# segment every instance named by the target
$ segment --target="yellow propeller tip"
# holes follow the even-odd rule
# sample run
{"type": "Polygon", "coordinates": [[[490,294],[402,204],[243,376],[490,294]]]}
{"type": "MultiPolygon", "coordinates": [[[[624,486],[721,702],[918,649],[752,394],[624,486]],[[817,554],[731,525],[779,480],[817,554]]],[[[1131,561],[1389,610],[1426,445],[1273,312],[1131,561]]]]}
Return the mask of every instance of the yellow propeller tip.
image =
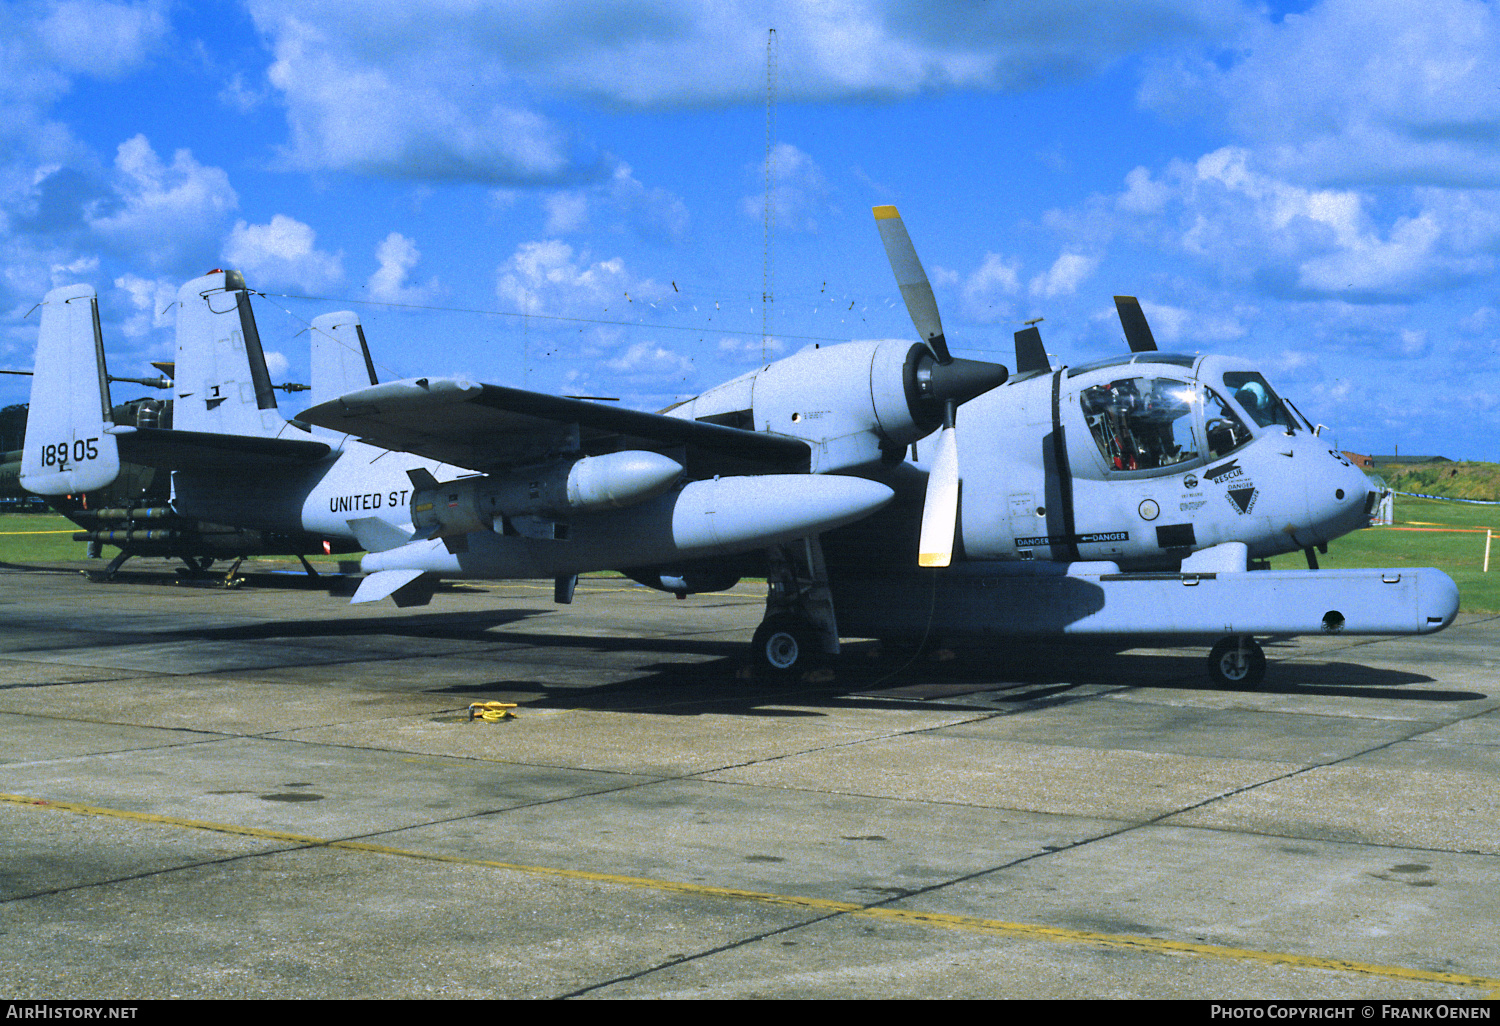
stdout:
{"type": "Polygon", "coordinates": [[[950,565],[951,555],[947,553],[924,553],[919,555],[919,565],[923,567],[946,567],[950,565]]]}
{"type": "Polygon", "coordinates": [[[874,206],[872,209],[875,219],[879,220],[882,219],[899,218],[899,214],[896,207],[891,205],[874,206]]]}

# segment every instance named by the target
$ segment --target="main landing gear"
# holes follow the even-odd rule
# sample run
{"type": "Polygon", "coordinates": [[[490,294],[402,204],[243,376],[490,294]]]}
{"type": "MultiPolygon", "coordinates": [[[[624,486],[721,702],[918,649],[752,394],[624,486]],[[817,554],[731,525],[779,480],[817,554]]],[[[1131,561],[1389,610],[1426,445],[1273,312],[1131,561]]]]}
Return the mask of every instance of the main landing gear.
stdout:
{"type": "Polygon", "coordinates": [[[818,539],[814,537],[776,546],[769,551],[768,589],[766,616],[754,635],[750,653],[752,668],[756,675],[766,678],[788,680],[818,667],[829,657],[839,654],[838,634],[826,569],[818,539]]]}
{"type": "Polygon", "coordinates": [[[758,628],[751,643],[753,663],[759,676],[790,677],[810,667],[815,660],[818,651],[811,626],[789,615],[767,618],[758,628]]]}
{"type": "Polygon", "coordinates": [[[1220,687],[1254,688],[1262,682],[1266,668],[1266,658],[1260,645],[1249,635],[1225,637],[1214,645],[1208,658],[1208,670],[1210,678],[1220,687]]]}

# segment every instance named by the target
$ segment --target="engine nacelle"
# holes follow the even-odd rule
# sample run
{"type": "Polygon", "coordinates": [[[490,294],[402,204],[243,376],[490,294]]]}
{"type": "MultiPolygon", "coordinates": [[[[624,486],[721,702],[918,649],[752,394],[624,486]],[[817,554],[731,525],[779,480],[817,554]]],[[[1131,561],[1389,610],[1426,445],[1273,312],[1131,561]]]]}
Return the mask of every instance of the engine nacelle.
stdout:
{"type": "Polygon", "coordinates": [[[625,451],[571,461],[560,461],[500,476],[483,476],[464,478],[416,490],[412,496],[413,524],[419,533],[433,538],[496,529],[497,518],[504,516],[529,516],[557,518],[624,507],[651,499],[673,486],[683,471],[681,464],[656,452],[625,451]]]}
{"type": "Polygon", "coordinates": [[[962,403],[1005,382],[1008,370],[1000,364],[956,359],[941,365],[926,346],[895,340],[853,342],[807,349],[710,391],[669,411],[673,415],[803,438],[813,445],[812,471],[826,473],[897,456],[908,445],[941,426],[946,402],[962,403]]]}

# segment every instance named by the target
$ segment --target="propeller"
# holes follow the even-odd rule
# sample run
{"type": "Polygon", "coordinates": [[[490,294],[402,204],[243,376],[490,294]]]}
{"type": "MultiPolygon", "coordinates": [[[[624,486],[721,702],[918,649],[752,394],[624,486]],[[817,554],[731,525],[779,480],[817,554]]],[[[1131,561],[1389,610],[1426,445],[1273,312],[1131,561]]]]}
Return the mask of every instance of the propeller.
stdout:
{"type": "Polygon", "coordinates": [[[918,550],[920,567],[948,567],[952,562],[958,521],[961,486],[957,448],[956,415],[959,404],[1005,382],[1008,372],[1002,365],[966,360],[953,360],[945,340],[933,291],[898,211],[894,206],[877,206],[872,209],[886,252],[912,321],[937,362],[927,373],[927,386],[933,398],[942,401],[943,421],[927,483],[918,550]]]}
{"type": "Polygon", "coordinates": [[[1018,374],[1033,372],[1045,372],[1051,370],[1051,363],[1044,348],[1039,331],[1034,325],[1030,325],[1020,331],[1014,333],[1016,356],[1016,370],[1018,374]]]}
{"type": "Polygon", "coordinates": [[[947,567],[951,563],[956,533],[961,484],[959,474],[955,420],[956,404],[950,401],[945,407],[944,423],[928,478],[919,543],[919,565],[923,567],[947,567]]]}
{"type": "Polygon", "coordinates": [[[1114,302],[1131,352],[1143,352],[1156,351],[1158,347],[1139,302],[1135,296],[1114,296],[1114,302]]]}
{"type": "Polygon", "coordinates": [[[952,361],[943,333],[935,298],[931,286],[896,207],[887,205],[874,207],[873,212],[883,243],[908,311],[920,336],[926,343],[940,365],[946,365],[952,361]]]}

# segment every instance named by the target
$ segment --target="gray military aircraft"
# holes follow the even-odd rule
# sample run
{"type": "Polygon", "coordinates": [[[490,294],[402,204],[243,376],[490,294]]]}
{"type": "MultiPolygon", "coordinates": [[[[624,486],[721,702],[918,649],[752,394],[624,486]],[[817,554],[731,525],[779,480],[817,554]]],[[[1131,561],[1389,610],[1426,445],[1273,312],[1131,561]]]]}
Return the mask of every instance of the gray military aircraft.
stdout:
{"type": "MultiPolygon", "coordinates": [[[[430,377],[373,385],[318,403],[290,424],[275,411],[242,278],[219,271],[183,286],[178,322],[179,426],[190,433],[175,442],[110,426],[82,407],[38,442],[34,475],[108,474],[107,439],[175,467],[176,507],[220,522],[285,525],[355,540],[367,551],[357,602],[392,596],[402,605],[428,601],[439,577],[553,577],[564,602],[580,569],[610,568],[677,595],[726,588],[745,572],[768,576],[767,613],[751,647],[757,666],[789,674],[839,649],[839,636],[1155,639],[1214,642],[1209,671],[1220,682],[1255,683],[1265,671],[1257,634],[1432,632],[1457,614],[1457,586],[1436,569],[1316,571],[1315,551],[1366,523],[1372,488],[1247,362],[1158,352],[1136,301],[1116,299],[1131,352],[1079,367],[1053,366],[1034,326],[1016,334],[1016,369],[950,356],[927,276],[894,207],[875,208],[876,222],[921,342],[860,341],[807,350],[764,366],[656,415],[459,379],[430,377]],[[1268,571],[1267,556],[1307,551],[1309,571],[1268,571]]],[[[103,374],[82,326],[49,330],[44,311],[43,340],[66,333],[76,375],[103,374]]],[[[47,309],[86,298],[58,289],[47,309]]]]}
{"type": "MultiPolygon", "coordinates": [[[[189,575],[200,576],[217,560],[234,561],[223,581],[226,587],[242,583],[235,573],[245,558],[252,556],[296,556],[312,578],[318,576],[306,555],[359,552],[355,542],[329,540],[306,532],[257,530],[184,516],[171,507],[172,470],[122,461],[118,475],[105,487],[47,497],[49,505],[82,528],[72,538],[89,543],[91,557],[99,556],[107,545],[120,550],[96,579],[109,580],[132,557],[168,557],[182,560],[189,575]]],[[[310,391],[317,402],[378,381],[357,317],[344,311],[315,319],[310,326],[313,386],[285,382],[273,387],[287,392],[310,391]]],[[[109,420],[115,427],[172,428],[173,400],[145,398],[111,406],[109,420]]],[[[19,482],[23,452],[6,453],[0,467],[0,494],[29,495],[19,482]]],[[[171,361],[153,364],[163,375],[157,378],[131,378],[106,375],[107,383],[128,382],[169,390],[176,366],[171,361]]]]}
{"type": "MultiPolygon", "coordinates": [[[[1435,569],[1313,571],[1330,540],[1366,525],[1376,491],[1250,364],[1233,358],[1159,353],[1138,301],[1116,297],[1130,352],[1078,367],[1053,366],[1034,325],[1016,334],[1016,374],[999,365],[951,358],[928,280],[895,207],[876,207],[875,217],[899,286],[924,344],[887,340],[816,347],[759,368],[664,412],[685,423],[718,425],[786,445],[801,441],[793,470],[878,481],[896,493],[891,504],[848,525],[739,559],[690,560],[629,569],[635,579],[681,594],[725,588],[746,570],[769,576],[768,612],[751,647],[757,665],[772,672],[795,672],[813,656],[838,652],[840,636],[918,639],[933,636],[1203,640],[1214,643],[1208,667],[1218,682],[1258,682],[1266,664],[1255,634],[1431,632],[1455,617],[1459,593],[1450,578],[1435,569]],[[1310,570],[1270,572],[1267,557],[1302,550],[1310,570]]],[[[305,412],[304,419],[394,450],[441,455],[465,438],[506,428],[516,392],[496,386],[423,379],[348,395],[305,412]]],[[[560,533],[499,542],[510,497],[475,479],[457,481],[410,511],[416,539],[364,557],[367,570],[459,576],[508,568],[566,541],[560,533]],[[483,541],[493,561],[471,560],[432,539],[457,536],[483,541]]],[[[533,396],[527,412],[562,428],[576,412],[533,396]]],[[[751,470],[788,466],[746,451],[751,470]]]]}
{"type": "MultiPolygon", "coordinates": [[[[297,532],[370,551],[356,602],[393,596],[400,606],[428,602],[438,575],[380,559],[386,550],[437,550],[454,559],[449,577],[553,577],[560,600],[569,600],[579,571],[728,555],[819,533],[863,517],[891,500],[892,490],[872,480],[807,476],[804,442],[533,393],[429,378],[369,386],[338,399],[349,410],[406,410],[425,401],[450,402],[484,393],[487,403],[451,407],[459,421],[443,431],[415,428],[431,442],[400,456],[350,436],[282,418],[266,367],[244,279],[235,271],[214,271],[183,286],[178,297],[173,429],[113,424],[95,291],[86,284],[54,289],[43,308],[21,482],[37,494],[70,494],[104,486],[115,478],[122,461],[172,470],[173,510],[183,516],[267,532],[297,532]],[[792,472],[736,477],[734,468],[746,463],[792,472]],[[462,424],[464,410],[482,409],[483,423],[462,424]]],[[[328,331],[361,333],[356,323],[332,314],[328,331]]]]}

